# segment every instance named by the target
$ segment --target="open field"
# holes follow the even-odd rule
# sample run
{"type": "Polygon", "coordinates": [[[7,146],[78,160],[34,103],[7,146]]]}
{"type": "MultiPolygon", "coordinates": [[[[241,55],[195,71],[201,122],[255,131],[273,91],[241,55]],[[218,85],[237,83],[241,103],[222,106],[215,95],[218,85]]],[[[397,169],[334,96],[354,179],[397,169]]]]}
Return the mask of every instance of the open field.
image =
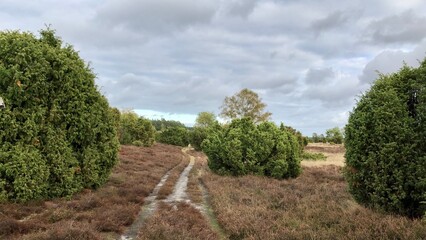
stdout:
{"type": "Polygon", "coordinates": [[[345,151],[344,146],[340,144],[334,144],[314,143],[310,143],[309,145],[305,147],[305,152],[316,153],[320,153],[324,154],[327,158],[326,160],[320,160],[316,161],[308,160],[302,160],[302,166],[312,167],[315,166],[322,166],[329,165],[344,166],[344,161],[345,161],[344,157],[345,151]]]}
{"type": "Polygon", "coordinates": [[[403,217],[384,214],[367,209],[355,203],[348,191],[341,172],[342,168],[336,164],[338,157],[343,164],[344,149],[336,145],[309,145],[307,151],[320,152],[332,158],[325,161],[312,161],[321,163],[321,166],[309,167],[304,160],[303,173],[297,179],[281,180],[256,176],[231,177],[216,175],[208,170],[206,156],[202,153],[163,144],[157,144],[152,147],[142,147],[122,146],[120,153],[120,164],[116,166],[107,184],[96,190],[86,190],[70,199],[60,199],[19,204],[0,204],[0,239],[125,239],[124,236],[133,236],[129,239],[426,239],[426,223],[419,220],[413,220],[403,217]]]}
{"type": "Polygon", "coordinates": [[[315,167],[308,167],[309,163],[303,162],[303,173],[297,179],[281,180],[255,176],[231,177],[222,177],[207,171],[202,178],[210,193],[213,208],[219,222],[229,239],[426,239],[426,224],[420,220],[411,220],[405,217],[382,214],[363,207],[356,203],[348,192],[346,183],[342,175],[342,169],[339,165],[343,164],[343,152],[341,147],[334,145],[327,146],[315,145],[308,151],[322,152],[332,158],[325,161],[313,161],[319,165],[315,167]]]}

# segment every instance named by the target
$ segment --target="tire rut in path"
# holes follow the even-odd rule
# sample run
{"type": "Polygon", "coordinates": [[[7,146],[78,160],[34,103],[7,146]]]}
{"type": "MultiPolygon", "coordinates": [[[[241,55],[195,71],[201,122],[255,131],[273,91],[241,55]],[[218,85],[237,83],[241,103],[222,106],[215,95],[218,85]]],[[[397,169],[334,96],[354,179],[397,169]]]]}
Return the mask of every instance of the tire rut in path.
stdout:
{"type": "Polygon", "coordinates": [[[203,197],[203,204],[198,204],[192,203],[188,196],[187,191],[186,193],[189,178],[189,174],[195,163],[195,157],[187,153],[190,148],[183,148],[182,152],[191,159],[188,165],[181,173],[176,183],[175,184],[173,192],[164,200],[157,200],[157,195],[161,188],[167,180],[169,175],[174,168],[170,170],[165,174],[149,196],[145,200],[146,202],[142,208],[136,220],[119,240],[132,240],[136,238],[139,230],[143,225],[147,218],[151,216],[155,211],[157,207],[157,203],[160,201],[176,206],[177,203],[183,202],[188,204],[199,211],[207,220],[211,227],[218,235],[222,239],[226,239],[225,234],[223,230],[218,223],[210,204],[208,191],[204,184],[199,179],[199,188],[203,197]]]}
{"type": "Polygon", "coordinates": [[[157,201],[158,203],[157,197],[159,192],[161,188],[167,180],[170,174],[179,164],[177,164],[177,165],[168,171],[163,176],[160,181],[155,187],[149,196],[145,198],[145,202],[140,211],[136,219],[133,223],[125,232],[119,239],[120,240],[132,240],[136,238],[138,234],[139,229],[140,229],[148,217],[150,217],[155,211],[157,207],[157,201]]]}

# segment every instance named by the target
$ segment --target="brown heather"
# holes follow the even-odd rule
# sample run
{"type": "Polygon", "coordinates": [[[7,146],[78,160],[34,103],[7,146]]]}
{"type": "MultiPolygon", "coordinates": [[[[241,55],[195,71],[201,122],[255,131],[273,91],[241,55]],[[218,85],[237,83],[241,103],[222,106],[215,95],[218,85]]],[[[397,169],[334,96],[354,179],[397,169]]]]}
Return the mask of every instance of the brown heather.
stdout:
{"type": "Polygon", "coordinates": [[[148,196],[164,174],[181,162],[183,155],[180,147],[157,144],[151,147],[122,146],[120,153],[120,162],[114,169],[108,182],[102,187],[96,190],[85,190],[69,199],[56,199],[49,201],[28,202],[24,204],[10,203],[0,204],[0,239],[38,239],[42,240],[67,239],[109,239],[117,238],[135,219],[144,201],[144,197],[148,196]]]}
{"type": "Polygon", "coordinates": [[[206,220],[202,214],[191,206],[184,203],[179,203],[176,205],[171,205],[161,202],[157,211],[147,222],[140,231],[137,239],[142,240],[192,240],[199,239],[208,240],[219,239],[216,233],[212,231],[206,220]]]}
{"type": "MultiPolygon", "coordinates": [[[[202,178],[209,191],[214,211],[220,224],[230,239],[426,239],[426,224],[420,220],[412,220],[405,217],[384,214],[362,207],[355,202],[347,190],[347,185],[342,175],[342,168],[334,165],[326,165],[318,167],[304,167],[303,172],[298,178],[287,180],[277,180],[270,178],[256,176],[228,177],[219,176],[207,171],[202,178]]],[[[324,153],[339,154],[341,152],[331,152],[328,148],[324,153]]]]}

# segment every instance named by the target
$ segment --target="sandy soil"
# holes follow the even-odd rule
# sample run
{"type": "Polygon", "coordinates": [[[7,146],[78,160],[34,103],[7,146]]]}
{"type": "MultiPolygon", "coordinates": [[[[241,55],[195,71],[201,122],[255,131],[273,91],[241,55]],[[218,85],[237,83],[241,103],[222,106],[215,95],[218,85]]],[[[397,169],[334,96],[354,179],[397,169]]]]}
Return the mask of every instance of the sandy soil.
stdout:
{"type": "Polygon", "coordinates": [[[311,143],[305,147],[305,151],[309,152],[318,153],[322,153],[328,158],[325,160],[319,160],[315,161],[311,160],[304,160],[301,162],[302,166],[311,167],[315,167],[329,165],[344,166],[345,162],[344,153],[345,155],[345,149],[343,145],[339,144],[333,144],[315,143],[311,143]]]}

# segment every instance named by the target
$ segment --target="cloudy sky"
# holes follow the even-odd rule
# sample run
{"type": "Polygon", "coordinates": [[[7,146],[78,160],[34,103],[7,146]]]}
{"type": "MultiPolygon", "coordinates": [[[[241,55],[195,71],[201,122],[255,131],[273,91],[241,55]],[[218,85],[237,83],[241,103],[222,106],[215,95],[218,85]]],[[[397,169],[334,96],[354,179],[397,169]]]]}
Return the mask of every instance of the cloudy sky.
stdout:
{"type": "Polygon", "coordinates": [[[0,29],[28,31],[36,33],[47,25],[51,26],[64,41],[74,46],[85,60],[91,64],[98,76],[97,83],[102,93],[107,96],[111,105],[123,109],[133,109],[149,118],[177,119],[191,126],[198,112],[209,111],[217,114],[224,98],[232,95],[243,88],[248,88],[257,92],[266,104],[275,122],[283,122],[300,130],[307,136],[314,132],[321,133],[335,126],[343,127],[347,121],[348,112],[352,110],[358,96],[367,89],[377,76],[376,70],[385,73],[397,71],[404,61],[411,66],[418,66],[418,61],[426,57],[426,1],[420,0],[255,0],[76,0],[63,1],[43,0],[26,1],[19,0],[0,0],[0,29]]]}

